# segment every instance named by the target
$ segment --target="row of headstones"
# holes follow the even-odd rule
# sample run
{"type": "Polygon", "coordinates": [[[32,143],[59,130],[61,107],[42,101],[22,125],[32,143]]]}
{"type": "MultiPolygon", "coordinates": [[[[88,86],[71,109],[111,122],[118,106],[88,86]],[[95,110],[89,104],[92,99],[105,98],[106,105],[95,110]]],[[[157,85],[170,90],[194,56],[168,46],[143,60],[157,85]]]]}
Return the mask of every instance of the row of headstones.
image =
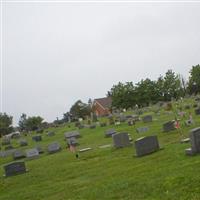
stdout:
{"type": "MultiPolygon", "coordinates": [[[[11,143],[11,139],[7,138],[6,140],[5,138],[2,142],[2,145],[6,145],[5,150],[9,150],[14,148],[12,147],[11,143]]],[[[36,135],[32,137],[32,140],[36,142],[42,141],[42,136],[40,135],[36,135]]],[[[27,140],[25,139],[21,139],[19,140],[19,144],[22,148],[22,146],[27,146],[28,144],[27,140]]],[[[56,134],[53,132],[48,132],[48,136],[53,136],[56,134]]]]}
{"type": "MultiPolygon", "coordinates": [[[[135,142],[136,156],[140,157],[141,156],[147,155],[154,152],[158,151],[160,148],[157,136],[148,136],[137,139],[135,142]]],[[[186,149],[186,154],[189,155],[193,155],[197,153],[200,153],[200,127],[192,130],[191,129],[190,136],[191,146],[193,146],[189,149],[186,149]]],[[[15,162],[4,166],[5,174],[6,176],[10,176],[26,172],[25,162],[19,161],[21,162],[15,162]]],[[[131,145],[128,134],[126,133],[117,133],[119,134],[113,133],[115,134],[112,134],[114,145],[117,148],[123,147],[131,145]]],[[[53,143],[47,147],[49,148],[47,149],[51,149],[50,153],[54,153],[61,150],[61,146],[57,143],[53,143]]],[[[65,136],[69,139],[72,135],[76,137],[80,136],[78,132],[73,132],[69,133],[66,133],[65,136]]],[[[39,155],[39,153],[35,151],[29,150],[28,153],[30,157],[39,155]]]]}
{"type": "MultiPolygon", "coordinates": [[[[5,176],[11,176],[19,174],[24,173],[27,171],[25,166],[25,162],[23,161],[19,161],[11,163],[10,163],[4,166],[5,174],[5,176]]],[[[66,139],[68,144],[72,144],[76,145],[78,144],[76,138],[80,137],[80,133],[77,131],[71,131],[73,132],[68,132],[64,134],[65,138],[66,139]]],[[[30,149],[26,151],[26,157],[29,159],[38,158],[40,153],[41,153],[45,152],[41,148],[35,147],[37,148],[30,149]]],[[[58,152],[62,149],[59,143],[58,142],[54,142],[49,145],[48,145],[47,149],[50,154],[58,152]]],[[[24,152],[20,150],[16,150],[18,151],[13,152],[13,157],[14,159],[18,159],[25,158],[24,152]]]]}

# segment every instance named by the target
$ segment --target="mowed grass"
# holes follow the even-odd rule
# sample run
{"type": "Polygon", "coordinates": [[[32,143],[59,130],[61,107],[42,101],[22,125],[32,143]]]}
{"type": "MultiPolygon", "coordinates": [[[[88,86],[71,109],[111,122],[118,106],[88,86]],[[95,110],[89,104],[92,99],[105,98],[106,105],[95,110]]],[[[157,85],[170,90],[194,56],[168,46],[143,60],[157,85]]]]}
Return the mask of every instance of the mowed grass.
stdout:
{"type": "MultiPolygon", "coordinates": [[[[170,200],[200,200],[200,155],[190,157],[185,155],[185,149],[190,147],[190,143],[184,144],[180,144],[180,135],[176,130],[169,133],[162,133],[162,124],[169,120],[174,119],[174,115],[166,114],[163,111],[160,116],[152,113],[155,120],[151,123],[138,122],[135,127],[129,126],[125,123],[114,127],[118,131],[124,131],[130,133],[134,140],[142,136],[149,135],[157,135],[159,139],[160,145],[163,149],[152,154],[139,158],[135,157],[135,150],[134,145],[126,148],[116,149],[112,147],[103,149],[98,148],[102,145],[112,144],[112,138],[104,138],[104,131],[114,126],[100,127],[93,129],[83,129],[79,130],[82,136],[79,140],[78,149],[92,147],[91,151],[80,153],[80,158],[76,160],[75,155],[66,149],[66,143],[64,140],[64,132],[75,129],[72,125],[71,129],[67,126],[51,129],[57,132],[55,136],[49,137],[44,133],[42,142],[36,143],[41,145],[45,148],[50,143],[54,141],[60,142],[63,148],[61,152],[50,155],[45,153],[38,159],[26,161],[26,166],[29,171],[27,173],[7,178],[3,177],[4,172],[3,165],[13,160],[12,157],[6,158],[1,158],[0,162],[1,166],[0,171],[0,200],[62,200],[69,199],[73,200],[84,199],[89,199],[93,200],[98,199],[127,199],[170,200]],[[150,129],[148,132],[141,134],[136,133],[135,128],[148,125],[150,129]]],[[[195,121],[195,125],[188,127],[182,125],[184,137],[188,137],[189,130],[200,125],[200,117],[193,114],[195,121]]],[[[31,140],[31,136],[27,136],[30,145],[24,149],[33,147],[37,144],[31,140]]],[[[18,147],[17,141],[13,141],[14,146],[18,147]]]]}

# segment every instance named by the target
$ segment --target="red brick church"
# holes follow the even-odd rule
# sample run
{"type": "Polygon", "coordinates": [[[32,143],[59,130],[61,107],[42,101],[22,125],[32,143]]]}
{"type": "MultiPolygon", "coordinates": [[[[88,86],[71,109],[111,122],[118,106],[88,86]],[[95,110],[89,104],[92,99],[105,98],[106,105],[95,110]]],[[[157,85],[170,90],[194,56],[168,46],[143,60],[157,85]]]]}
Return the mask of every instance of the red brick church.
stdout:
{"type": "Polygon", "coordinates": [[[106,98],[102,98],[94,99],[92,106],[94,113],[98,116],[105,116],[111,114],[111,109],[112,101],[111,97],[104,97],[106,98]]]}

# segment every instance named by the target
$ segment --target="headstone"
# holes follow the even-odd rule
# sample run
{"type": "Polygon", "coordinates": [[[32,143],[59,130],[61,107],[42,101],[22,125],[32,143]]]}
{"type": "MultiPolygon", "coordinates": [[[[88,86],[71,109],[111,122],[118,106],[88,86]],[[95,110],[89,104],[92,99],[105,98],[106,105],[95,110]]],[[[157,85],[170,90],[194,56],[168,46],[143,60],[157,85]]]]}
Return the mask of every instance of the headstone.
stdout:
{"type": "Polygon", "coordinates": [[[100,123],[100,127],[105,127],[106,125],[106,123],[100,123]]]}
{"type": "Polygon", "coordinates": [[[143,156],[154,152],[159,150],[159,145],[158,141],[157,136],[145,136],[147,137],[143,137],[136,140],[135,143],[136,154],[139,158],[139,156],[143,156]]]}
{"type": "Polygon", "coordinates": [[[111,144],[109,144],[100,146],[98,147],[102,149],[111,147],[111,144]]]}
{"type": "Polygon", "coordinates": [[[37,136],[33,136],[32,139],[33,140],[36,142],[42,141],[42,136],[40,135],[35,135],[37,136]]]}
{"type": "Polygon", "coordinates": [[[136,131],[137,133],[141,133],[149,131],[149,128],[147,127],[140,127],[136,129],[136,131]]]}
{"type": "Polygon", "coordinates": [[[20,146],[27,146],[28,144],[27,140],[25,139],[21,139],[19,142],[20,146]]]}
{"type": "Polygon", "coordinates": [[[79,129],[83,129],[85,126],[81,124],[81,125],[78,126],[79,129]]]}
{"type": "Polygon", "coordinates": [[[185,108],[186,109],[190,109],[190,105],[186,105],[185,108]]]}
{"type": "Polygon", "coordinates": [[[90,129],[95,129],[96,127],[96,125],[92,124],[94,125],[90,125],[90,129]]]}
{"type": "Polygon", "coordinates": [[[112,135],[114,147],[119,148],[123,147],[130,146],[130,143],[128,133],[122,133],[124,132],[112,135]]]}
{"type": "Polygon", "coordinates": [[[66,140],[67,139],[71,137],[79,138],[80,137],[80,133],[77,131],[70,131],[72,132],[66,132],[64,135],[66,140]]]}
{"type": "Polygon", "coordinates": [[[121,122],[125,122],[126,120],[126,116],[124,115],[120,115],[119,118],[120,123],[121,122]]]}
{"type": "Polygon", "coordinates": [[[9,138],[5,136],[2,138],[2,145],[10,145],[11,143],[10,138],[9,138]]]}
{"type": "Polygon", "coordinates": [[[55,135],[55,132],[51,131],[47,133],[47,136],[51,136],[50,137],[55,135]]]}
{"type": "Polygon", "coordinates": [[[181,142],[182,143],[186,143],[190,142],[190,138],[184,138],[186,139],[182,139],[181,142]]]}
{"type": "Polygon", "coordinates": [[[175,121],[173,120],[168,122],[164,124],[163,125],[163,131],[166,132],[172,131],[175,130],[175,124],[174,126],[175,121]]]}
{"type": "Polygon", "coordinates": [[[5,150],[9,150],[13,149],[13,146],[11,145],[7,145],[6,147],[5,145],[5,150]]]}
{"type": "Polygon", "coordinates": [[[71,137],[67,139],[67,144],[70,145],[76,145],[74,146],[78,145],[78,142],[76,138],[75,137],[71,137]]]}
{"type": "Polygon", "coordinates": [[[18,149],[14,151],[13,154],[13,158],[14,160],[18,159],[25,158],[25,155],[23,151],[19,149],[18,149]]]}
{"type": "Polygon", "coordinates": [[[193,155],[197,153],[200,153],[200,127],[193,129],[190,131],[190,138],[191,146],[190,150],[188,149],[186,150],[186,154],[189,155],[193,155]]]}
{"type": "Polygon", "coordinates": [[[132,119],[135,121],[140,121],[139,115],[132,115],[132,119]]]}
{"type": "Polygon", "coordinates": [[[115,129],[109,129],[105,131],[105,137],[113,137],[111,136],[117,133],[115,129]]]}
{"type": "Polygon", "coordinates": [[[31,149],[26,150],[26,156],[28,159],[32,159],[37,158],[39,157],[39,153],[37,149],[35,148],[31,149]]]}
{"type": "Polygon", "coordinates": [[[196,108],[198,109],[195,109],[195,113],[196,115],[200,115],[200,108],[196,108]]]}
{"type": "Polygon", "coordinates": [[[135,122],[133,120],[129,120],[128,123],[129,126],[131,126],[135,125],[135,122]]]}
{"type": "Polygon", "coordinates": [[[40,154],[44,153],[44,152],[43,148],[39,145],[38,145],[35,147],[39,153],[40,154]]]}
{"type": "Polygon", "coordinates": [[[15,149],[9,149],[11,150],[1,151],[0,152],[0,157],[4,157],[2,158],[7,157],[13,155],[13,153],[17,150],[15,149]]]}
{"type": "Polygon", "coordinates": [[[152,116],[151,115],[147,115],[142,118],[142,119],[144,123],[152,122],[152,116]]]}
{"type": "Polygon", "coordinates": [[[58,142],[54,142],[48,145],[48,151],[50,154],[55,153],[61,151],[61,147],[59,143],[58,142]]]}
{"type": "Polygon", "coordinates": [[[21,161],[16,162],[10,163],[4,166],[5,174],[6,178],[7,177],[20,174],[25,173],[27,171],[25,165],[25,163],[21,161]]]}

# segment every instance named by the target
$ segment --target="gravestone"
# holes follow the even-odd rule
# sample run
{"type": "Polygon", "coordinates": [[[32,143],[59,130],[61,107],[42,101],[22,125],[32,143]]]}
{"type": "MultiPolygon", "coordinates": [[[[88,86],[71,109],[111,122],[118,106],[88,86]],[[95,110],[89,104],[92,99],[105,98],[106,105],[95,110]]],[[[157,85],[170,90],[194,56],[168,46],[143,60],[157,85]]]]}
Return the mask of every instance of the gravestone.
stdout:
{"type": "Polygon", "coordinates": [[[136,156],[143,156],[154,152],[159,150],[159,145],[158,141],[157,136],[145,136],[147,137],[143,137],[136,140],[135,142],[136,156]]]}
{"type": "Polygon", "coordinates": [[[37,142],[42,141],[42,136],[40,135],[35,135],[37,136],[33,136],[32,139],[33,141],[37,142]]]}
{"type": "Polygon", "coordinates": [[[100,127],[105,127],[106,125],[106,123],[100,123],[100,127]]]}
{"type": "Polygon", "coordinates": [[[81,124],[81,125],[78,126],[79,129],[83,129],[85,126],[81,124]]]}
{"type": "Polygon", "coordinates": [[[28,159],[32,159],[37,158],[39,157],[39,153],[37,149],[35,148],[31,149],[26,150],[26,156],[28,159]]]}
{"type": "Polygon", "coordinates": [[[128,133],[122,133],[124,132],[112,135],[114,147],[119,148],[123,147],[130,146],[129,136],[128,133]]]}
{"type": "Polygon", "coordinates": [[[43,148],[39,145],[38,145],[35,147],[39,153],[40,154],[44,153],[44,152],[43,148]]]}
{"type": "Polygon", "coordinates": [[[149,131],[149,128],[147,127],[140,127],[136,129],[136,131],[137,133],[141,133],[149,131]]]}
{"type": "Polygon", "coordinates": [[[50,137],[55,135],[55,132],[51,131],[47,133],[47,136],[51,136],[50,137]]]}
{"type": "Polygon", "coordinates": [[[195,109],[195,113],[196,115],[200,115],[200,108],[196,108],[198,109],[195,109]]]}
{"type": "Polygon", "coordinates": [[[28,144],[27,140],[25,139],[21,139],[19,142],[20,146],[27,146],[28,144]]]}
{"type": "Polygon", "coordinates": [[[0,157],[7,157],[13,155],[13,153],[17,150],[15,149],[9,149],[11,150],[1,151],[0,152],[0,157]]]}
{"type": "Polygon", "coordinates": [[[6,147],[5,145],[5,150],[9,150],[13,149],[13,146],[11,145],[7,145],[6,147]]]}
{"type": "Polygon", "coordinates": [[[61,147],[59,143],[58,142],[54,142],[48,145],[48,151],[50,154],[55,153],[61,151],[61,147]]]}
{"type": "Polygon", "coordinates": [[[117,133],[115,129],[109,129],[105,131],[105,137],[113,137],[111,136],[117,133]]]}
{"type": "Polygon", "coordinates": [[[69,145],[73,145],[77,146],[78,144],[78,142],[76,138],[74,137],[69,138],[67,140],[67,144],[69,145]]]}
{"type": "Polygon", "coordinates": [[[131,126],[135,125],[135,121],[131,120],[129,120],[128,123],[129,126],[131,126]]]}
{"type": "Polygon", "coordinates": [[[132,115],[126,115],[126,119],[129,120],[127,119],[132,119],[132,115]]]}
{"type": "Polygon", "coordinates": [[[92,125],[90,125],[90,129],[95,129],[96,127],[96,125],[94,124],[92,125]]]}
{"type": "Polygon", "coordinates": [[[126,120],[126,116],[122,115],[119,116],[119,121],[121,122],[125,122],[126,120]]]}
{"type": "Polygon", "coordinates": [[[67,139],[71,137],[79,138],[80,137],[80,133],[77,131],[70,131],[72,132],[66,132],[64,135],[66,140],[67,139]]]}
{"type": "Polygon", "coordinates": [[[163,123],[163,131],[166,132],[167,132],[175,130],[175,124],[174,126],[175,121],[173,120],[168,122],[167,121],[164,125],[163,123]]]}
{"type": "Polygon", "coordinates": [[[185,108],[186,109],[190,109],[191,108],[190,105],[186,105],[185,108]]]}
{"type": "Polygon", "coordinates": [[[140,121],[140,119],[138,115],[132,115],[132,119],[135,121],[140,121]]]}
{"type": "Polygon", "coordinates": [[[21,161],[16,162],[10,163],[4,166],[5,174],[6,178],[7,177],[20,174],[25,173],[27,171],[25,165],[25,163],[21,161]]]}
{"type": "Polygon", "coordinates": [[[200,127],[193,129],[190,131],[190,138],[191,148],[185,150],[186,154],[189,155],[193,155],[199,153],[200,153],[200,127]]]}
{"type": "Polygon", "coordinates": [[[144,123],[152,122],[152,116],[151,115],[147,115],[142,118],[142,119],[144,123]]]}
{"type": "Polygon", "coordinates": [[[2,139],[2,145],[10,145],[11,143],[10,138],[4,136],[2,139]]]}
{"type": "Polygon", "coordinates": [[[19,149],[18,149],[14,151],[13,154],[13,158],[14,160],[18,159],[25,158],[25,155],[23,151],[19,149]]]}

